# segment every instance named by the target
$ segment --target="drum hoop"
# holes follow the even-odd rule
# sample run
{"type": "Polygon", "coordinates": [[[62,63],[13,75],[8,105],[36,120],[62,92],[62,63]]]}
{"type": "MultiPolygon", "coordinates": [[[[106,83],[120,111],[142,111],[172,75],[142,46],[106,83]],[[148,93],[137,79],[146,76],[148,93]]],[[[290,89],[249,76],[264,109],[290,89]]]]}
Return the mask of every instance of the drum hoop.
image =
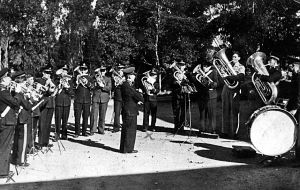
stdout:
{"type": "MultiPolygon", "coordinates": [[[[259,115],[267,111],[271,110],[275,110],[282,111],[284,113],[286,113],[289,118],[291,118],[294,124],[294,141],[292,145],[289,150],[288,150],[284,153],[283,153],[280,155],[284,154],[293,148],[296,142],[298,130],[298,123],[294,116],[289,112],[286,110],[281,108],[281,107],[274,105],[268,105],[266,106],[265,106],[256,110],[250,117],[250,120],[246,123],[250,124],[250,133],[248,134],[251,134],[251,131],[253,122],[257,117],[259,115]]],[[[251,142],[255,149],[258,150],[254,145],[252,142],[251,142]]],[[[267,155],[270,156],[279,156],[277,155],[267,155]]],[[[250,141],[252,141],[251,139],[250,137],[250,141]]],[[[261,152],[260,152],[260,153],[264,154],[261,152]]]]}

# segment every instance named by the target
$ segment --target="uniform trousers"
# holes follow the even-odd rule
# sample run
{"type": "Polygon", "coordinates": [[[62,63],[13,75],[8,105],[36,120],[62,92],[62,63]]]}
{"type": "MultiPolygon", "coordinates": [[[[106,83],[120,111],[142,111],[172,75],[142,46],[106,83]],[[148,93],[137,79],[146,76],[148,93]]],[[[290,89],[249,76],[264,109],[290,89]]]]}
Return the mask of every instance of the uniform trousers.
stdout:
{"type": "Polygon", "coordinates": [[[85,135],[86,135],[86,131],[88,126],[88,119],[90,115],[90,103],[80,103],[76,102],[74,103],[74,107],[75,125],[75,135],[80,135],[80,124],[81,114],[83,118],[82,121],[82,134],[85,135]]]}
{"type": "Polygon", "coordinates": [[[174,118],[174,122],[175,132],[182,131],[180,132],[184,131],[184,127],[187,117],[187,113],[189,105],[188,104],[188,94],[183,94],[184,98],[183,98],[172,100],[172,106],[174,118]]]}
{"type": "Polygon", "coordinates": [[[39,123],[39,144],[42,146],[48,146],[49,142],[50,135],[51,129],[51,124],[54,111],[54,108],[45,108],[45,109],[41,111],[41,113],[39,123]]]}
{"type": "Polygon", "coordinates": [[[227,135],[231,138],[232,138],[237,134],[236,131],[239,126],[239,108],[240,104],[239,103],[240,99],[240,95],[239,91],[229,89],[227,86],[224,86],[222,93],[222,125],[221,132],[227,135]]]}
{"type": "Polygon", "coordinates": [[[134,150],[135,141],[136,139],[137,121],[137,116],[130,116],[126,115],[125,117],[124,115],[122,116],[123,124],[121,134],[120,152],[122,153],[126,153],[131,152],[134,150]]]}
{"type": "Polygon", "coordinates": [[[295,117],[298,123],[297,138],[295,145],[295,152],[296,160],[299,161],[300,161],[300,123],[299,125],[300,119],[300,113],[299,109],[298,109],[295,115],[295,117]]]}
{"type": "Polygon", "coordinates": [[[28,154],[31,150],[31,149],[34,145],[34,144],[36,137],[38,127],[39,117],[40,116],[31,116],[31,119],[29,119],[30,121],[28,123],[28,137],[27,148],[27,152],[28,154]]]}
{"type": "Polygon", "coordinates": [[[10,160],[10,155],[12,148],[13,141],[15,130],[15,126],[11,126],[3,125],[1,123],[0,128],[0,176],[6,176],[9,174],[10,160]]]}
{"type": "Polygon", "coordinates": [[[55,109],[55,117],[56,133],[57,137],[60,137],[61,131],[60,131],[62,128],[62,137],[65,138],[67,137],[67,124],[69,116],[70,110],[70,106],[56,106],[55,109]]]}
{"type": "Polygon", "coordinates": [[[216,117],[217,103],[217,99],[215,98],[211,99],[209,99],[205,101],[198,101],[198,104],[200,116],[200,128],[199,130],[203,132],[207,132],[212,133],[217,131],[216,126],[216,117]]]}
{"type": "Polygon", "coordinates": [[[97,102],[93,102],[92,107],[91,121],[92,129],[91,131],[94,132],[96,132],[97,128],[100,133],[102,133],[104,132],[105,124],[105,118],[107,110],[108,104],[108,102],[103,103],[97,102]]]}
{"type": "Polygon", "coordinates": [[[122,106],[122,101],[114,100],[114,124],[113,126],[114,130],[119,130],[120,127],[121,129],[120,118],[122,106]]]}
{"type": "Polygon", "coordinates": [[[148,130],[149,126],[149,116],[151,113],[151,129],[154,129],[156,124],[157,105],[157,101],[145,101],[144,104],[144,110],[143,121],[143,125],[144,129],[148,130]]]}
{"type": "Polygon", "coordinates": [[[22,124],[18,123],[15,130],[14,138],[13,149],[12,160],[14,164],[20,164],[25,163],[26,159],[26,151],[28,139],[27,137],[28,131],[28,127],[27,129],[28,124],[22,124]]]}

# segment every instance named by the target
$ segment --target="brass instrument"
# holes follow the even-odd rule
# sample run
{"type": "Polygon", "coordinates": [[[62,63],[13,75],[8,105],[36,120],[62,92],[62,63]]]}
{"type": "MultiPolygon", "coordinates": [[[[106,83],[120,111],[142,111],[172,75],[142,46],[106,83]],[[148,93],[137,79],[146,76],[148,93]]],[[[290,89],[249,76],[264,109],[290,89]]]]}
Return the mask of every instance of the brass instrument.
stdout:
{"type": "Polygon", "coordinates": [[[148,71],[143,73],[145,76],[144,75],[141,79],[141,81],[146,91],[146,94],[149,95],[154,95],[151,92],[151,90],[154,90],[155,88],[154,86],[155,80],[154,78],[150,76],[150,72],[151,70],[148,71]]]}
{"type": "Polygon", "coordinates": [[[251,64],[251,65],[255,70],[257,72],[252,75],[252,82],[256,89],[259,95],[263,102],[267,105],[275,102],[278,93],[276,85],[272,82],[271,83],[269,82],[261,81],[260,78],[257,77],[257,74],[261,74],[269,76],[269,74],[264,64],[264,63],[266,59],[266,54],[262,52],[256,52],[249,57],[247,61],[247,64],[251,64]]]}
{"type": "Polygon", "coordinates": [[[69,80],[73,79],[72,78],[72,76],[67,74],[63,74],[65,75],[61,75],[60,80],[60,82],[58,86],[59,91],[58,89],[58,94],[61,93],[62,89],[65,88],[67,89],[70,88],[69,80]]]}
{"type": "Polygon", "coordinates": [[[237,81],[230,81],[226,79],[224,79],[225,77],[230,76],[236,75],[236,72],[234,71],[232,66],[225,53],[225,48],[223,48],[215,54],[215,57],[213,61],[213,64],[217,70],[219,74],[223,79],[225,84],[231,89],[235,89],[239,84],[239,82],[237,81]]]}
{"type": "Polygon", "coordinates": [[[88,82],[88,81],[84,76],[88,75],[86,74],[84,74],[80,71],[79,66],[75,68],[74,71],[77,71],[79,73],[76,78],[76,85],[77,83],[76,89],[78,88],[80,84],[84,87],[86,88],[86,86],[88,82]]]}
{"type": "Polygon", "coordinates": [[[173,68],[175,69],[175,73],[174,71],[173,76],[176,80],[181,86],[182,88],[182,92],[184,93],[188,93],[197,92],[197,91],[193,84],[191,83],[190,82],[185,74],[185,72],[180,69],[179,68],[176,61],[174,61],[170,66],[169,68],[173,68]],[[184,85],[182,85],[182,83],[183,81],[185,81],[188,83],[184,85]]]}
{"type": "Polygon", "coordinates": [[[126,80],[113,68],[109,71],[113,73],[113,77],[115,85],[116,86],[120,86],[118,85],[124,84],[122,83],[126,80]]]}
{"type": "Polygon", "coordinates": [[[209,77],[207,76],[213,71],[208,72],[210,73],[205,74],[203,70],[202,70],[200,65],[198,65],[194,68],[193,73],[197,73],[196,76],[197,81],[203,85],[207,87],[208,87],[209,84],[213,83],[212,79],[209,77]]]}
{"type": "Polygon", "coordinates": [[[105,81],[101,73],[96,73],[95,77],[97,84],[101,87],[105,86],[105,81]]]}

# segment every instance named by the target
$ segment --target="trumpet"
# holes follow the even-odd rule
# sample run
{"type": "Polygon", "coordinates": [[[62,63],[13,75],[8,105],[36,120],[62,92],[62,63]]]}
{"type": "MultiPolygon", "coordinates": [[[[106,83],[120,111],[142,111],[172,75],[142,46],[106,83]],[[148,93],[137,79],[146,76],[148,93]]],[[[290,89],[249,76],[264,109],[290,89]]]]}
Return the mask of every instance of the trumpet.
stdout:
{"type": "Polygon", "coordinates": [[[196,76],[197,81],[203,85],[207,87],[208,87],[209,84],[213,83],[212,79],[208,76],[212,71],[212,69],[209,73],[205,74],[203,70],[201,69],[200,65],[198,65],[194,68],[193,73],[197,73],[196,76]]]}
{"type": "Polygon", "coordinates": [[[152,92],[150,91],[155,89],[154,84],[155,80],[154,78],[150,76],[150,70],[142,74],[146,75],[142,77],[141,80],[142,83],[146,91],[146,94],[149,95],[154,95],[151,93],[152,92]]]}

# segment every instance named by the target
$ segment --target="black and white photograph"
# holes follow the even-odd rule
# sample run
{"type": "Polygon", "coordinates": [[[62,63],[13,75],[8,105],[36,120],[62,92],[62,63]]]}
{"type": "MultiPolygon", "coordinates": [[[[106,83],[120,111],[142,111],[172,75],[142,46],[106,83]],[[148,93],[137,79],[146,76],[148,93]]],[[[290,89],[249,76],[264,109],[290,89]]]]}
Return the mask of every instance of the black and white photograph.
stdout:
{"type": "Polygon", "coordinates": [[[253,190],[261,189],[280,190],[300,190],[300,0],[54,0],[0,0],[0,189],[9,190],[39,189],[44,190],[94,190],[253,190]]]}

